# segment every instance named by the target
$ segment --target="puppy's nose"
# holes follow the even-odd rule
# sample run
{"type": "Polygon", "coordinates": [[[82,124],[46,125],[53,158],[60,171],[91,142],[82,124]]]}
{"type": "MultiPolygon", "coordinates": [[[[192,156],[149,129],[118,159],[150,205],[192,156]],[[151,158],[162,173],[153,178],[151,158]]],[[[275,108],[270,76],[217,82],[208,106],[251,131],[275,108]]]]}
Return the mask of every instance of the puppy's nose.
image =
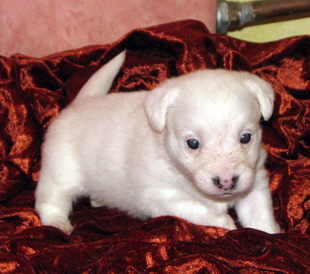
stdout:
{"type": "Polygon", "coordinates": [[[225,190],[229,190],[233,189],[236,185],[238,181],[239,177],[238,175],[233,175],[233,177],[229,178],[222,178],[219,176],[217,176],[213,177],[213,182],[217,187],[221,189],[223,188],[225,190]]]}

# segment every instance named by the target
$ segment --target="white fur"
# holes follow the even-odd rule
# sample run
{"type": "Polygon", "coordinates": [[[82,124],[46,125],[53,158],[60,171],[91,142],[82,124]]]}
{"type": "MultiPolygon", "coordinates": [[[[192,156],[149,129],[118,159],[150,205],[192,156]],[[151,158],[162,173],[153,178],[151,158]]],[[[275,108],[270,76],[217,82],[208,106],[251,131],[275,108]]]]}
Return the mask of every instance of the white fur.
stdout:
{"type": "Polygon", "coordinates": [[[46,135],[42,153],[42,167],[36,193],[36,207],[44,225],[53,225],[69,233],[73,230],[68,218],[72,208],[72,202],[80,195],[90,196],[93,205],[103,205],[123,211],[142,219],[164,215],[178,216],[196,224],[218,226],[230,229],[236,229],[233,219],[227,214],[228,208],[234,206],[241,224],[245,227],[250,227],[272,233],[281,232],[274,218],[268,176],[264,166],[266,152],[261,143],[262,131],[259,122],[260,118],[269,119],[273,109],[273,89],[264,81],[251,73],[220,70],[202,70],[169,80],[150,92],[145,91],[104,95],[109,88],[124,58],[123,53],[97,72],[84,87],[74,102],[61,112],[59,116],[50,126],[46,135]],[[252,133],[252,140],[246,144],[240,144],[240,137],[246,133],[252,133]],[[196,149],[189,148],[186,142],[190,139],[195,139],[200,142],[200,147],[196,149]],[[232,188],[235,177],[238,177],[236,185],[232,188]]]}

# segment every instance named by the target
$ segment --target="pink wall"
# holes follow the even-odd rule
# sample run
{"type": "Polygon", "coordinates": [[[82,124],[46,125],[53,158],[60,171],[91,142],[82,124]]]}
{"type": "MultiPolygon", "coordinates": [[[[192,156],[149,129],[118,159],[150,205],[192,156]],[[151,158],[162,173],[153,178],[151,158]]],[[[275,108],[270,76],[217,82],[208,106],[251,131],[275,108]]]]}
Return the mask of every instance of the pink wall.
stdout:
{"type": "Polygon", "coordinates": [[[197,19],[205,23],[208,27],[210,31],[215,32],[215,18],[216,0],[104,0],[68,0],[64,1],[46,0],[0,0],[0,55],[8,56],[15,53],[20,53],[31,56],[40,57],[57,52],[69,49],[73,49],[92,44],[106,44],[114,41],[127,32],[135,28],[144,27],[184,19],[197,19]]]}

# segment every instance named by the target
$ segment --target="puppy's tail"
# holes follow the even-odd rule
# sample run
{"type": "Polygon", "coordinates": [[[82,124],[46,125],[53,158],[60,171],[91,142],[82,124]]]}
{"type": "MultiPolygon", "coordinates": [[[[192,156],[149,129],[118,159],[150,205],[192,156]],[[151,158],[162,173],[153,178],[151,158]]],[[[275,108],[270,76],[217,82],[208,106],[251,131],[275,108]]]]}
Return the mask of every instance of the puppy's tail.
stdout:
{"type": "Polygon", "coordinates": [[[97,96],[104,95],[108,93],[111,87],[113,81],[115,77],[119,71],[125,59],[126,52],[123,51],[102,67],[92,75],[90,79],[86,82],[79,92],[75,99],[76,100],[87,97],[97,96]]]}

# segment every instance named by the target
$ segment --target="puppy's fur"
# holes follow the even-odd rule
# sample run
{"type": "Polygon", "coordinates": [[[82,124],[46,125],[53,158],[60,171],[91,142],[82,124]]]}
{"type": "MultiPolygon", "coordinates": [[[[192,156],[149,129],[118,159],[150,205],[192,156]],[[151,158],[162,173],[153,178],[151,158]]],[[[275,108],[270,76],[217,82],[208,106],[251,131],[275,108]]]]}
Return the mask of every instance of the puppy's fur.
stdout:
{"type": "Polygon", "coordinates": [[[71,105],[64,109],[50,126],[46,135],[42,155],[42,167],[36,192],[36,206],[43,224],[57,227],[69,234],[73,229],[67,217],[72,209],[72,202],[79,196],[85,195],[90,196],[93,206],[103,205],[121,210],[142,219],[164,215],[178,216],[196,224],[218,226],[230,229],[236,229],[233,219],[227,214],[228,208],[234,206],[241,224],[245,227],[249,227],[272,233],[281,232],[274,218],[268,176],[264,166],[266,152],[261,143],[262,131],[259,121],[262,116],[267,121],[272,114],[274,94],[271,86],[255,75],[245,72],[237,72],[221,70],[201,70],[168,80],[152,91],[146,91],[105,95],[108,91],[125,57],[124,51],[103,67],[87,82],[71,105]]]}

